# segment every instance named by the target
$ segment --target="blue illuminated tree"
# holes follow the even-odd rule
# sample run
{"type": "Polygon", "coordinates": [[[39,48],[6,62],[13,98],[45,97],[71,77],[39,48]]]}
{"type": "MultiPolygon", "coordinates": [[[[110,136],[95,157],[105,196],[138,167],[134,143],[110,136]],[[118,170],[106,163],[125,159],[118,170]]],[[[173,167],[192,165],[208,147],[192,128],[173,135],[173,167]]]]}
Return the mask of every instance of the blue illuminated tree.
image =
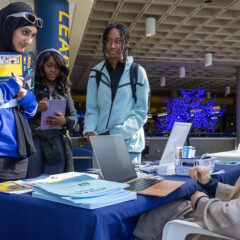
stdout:
{"type": "Polygon", "coordinates": [[[166,130],[171,130],[173,125],[175,121],[182,122],[191,122],[193,127],[202,130],[213,130],[215,125],[222,115],[225,109],[225,105],[221,107],[217,106],[216,97],[209,99],[206,98],[207,93],[199,87],[188,91],[181,89],[180,92],[180,96],[176,99],[165,99],[167,106],[167,115],[163,117],[163,120],[166,130]]]}
{"type": "Polygon", "coordinates": [[[165,130],[164,124],[159,117],[155,120],[157,120],[157,132],[158,134],[162,132],[163,132],[164,128],[165,130]]]}

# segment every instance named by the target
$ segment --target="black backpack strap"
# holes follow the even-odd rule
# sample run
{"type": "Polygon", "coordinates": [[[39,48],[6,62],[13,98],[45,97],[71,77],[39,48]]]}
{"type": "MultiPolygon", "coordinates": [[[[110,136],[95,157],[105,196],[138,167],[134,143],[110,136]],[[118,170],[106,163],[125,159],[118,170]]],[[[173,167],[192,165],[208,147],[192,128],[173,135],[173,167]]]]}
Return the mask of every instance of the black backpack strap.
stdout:
{"type": "Polygon", "coordinates": [[[96,80],[97,88],[98,90],[99,84],[100,83],[103,73],[102,71],[105,66],[107,61],[105,61],[101,69],[99,70],[101,71],[93,69],[90,71],[95,71],[96,73],[96,80]]]}
{"type": "Polygon", "coordinates": [[[136,91],[136,86],[138,78],[138,71],[139,65],[135,63],[132,63],[130,67],[130,81],[132,92],[132,96],[134,99],[135,103],[137,102],[136,91]]]}
{"type": "Polygon", "coordinates": [[[98,71],[96,71],[96,79],[97,89],[98,89],[100,81],[101,81],[102,76],[102,72],[98,71]]]}

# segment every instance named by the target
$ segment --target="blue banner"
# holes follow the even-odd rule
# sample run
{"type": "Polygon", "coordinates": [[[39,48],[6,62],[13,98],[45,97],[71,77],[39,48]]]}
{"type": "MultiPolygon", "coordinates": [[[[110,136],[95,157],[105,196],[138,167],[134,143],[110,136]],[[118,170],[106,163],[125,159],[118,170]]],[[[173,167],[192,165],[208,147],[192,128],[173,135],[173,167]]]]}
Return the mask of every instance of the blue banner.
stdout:
{"type": "Polygon", "coordinates": [[[46,48],[56,48],[61,52],[64,57],[67,66],[69,67],[69,6],[67,0],[35,0],[35,10],[38,16],[43,19],[43,28],[38,31],[37,38],[37,48],[38,52],[46,48]]]}

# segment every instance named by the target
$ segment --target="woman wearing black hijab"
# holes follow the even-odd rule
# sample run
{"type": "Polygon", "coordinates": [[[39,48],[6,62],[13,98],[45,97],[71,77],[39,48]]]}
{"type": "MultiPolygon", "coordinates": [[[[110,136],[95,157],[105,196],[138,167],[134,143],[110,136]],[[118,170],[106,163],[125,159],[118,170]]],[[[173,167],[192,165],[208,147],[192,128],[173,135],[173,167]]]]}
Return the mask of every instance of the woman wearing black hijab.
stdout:
{"type": "MultiPolygon", "coordinates": [[[[27,157],[34,154],[35,150],[30,131],[26,119],[35,115],[37,107],[35,96],[25,89],[23,87],[23,78],[15,76],[0,85],[0,181],[4,181],[25,178],[26,174],[28,161],[27,157]]],[[[16,2],[8,5],[0,11],[0,52],[16,52],[20,53],[24,52],[26,47],[30,45],[39,28],[42,28],[42,19],[36,17],[36,15],[30,6],[22,2],[16,2]]]]}

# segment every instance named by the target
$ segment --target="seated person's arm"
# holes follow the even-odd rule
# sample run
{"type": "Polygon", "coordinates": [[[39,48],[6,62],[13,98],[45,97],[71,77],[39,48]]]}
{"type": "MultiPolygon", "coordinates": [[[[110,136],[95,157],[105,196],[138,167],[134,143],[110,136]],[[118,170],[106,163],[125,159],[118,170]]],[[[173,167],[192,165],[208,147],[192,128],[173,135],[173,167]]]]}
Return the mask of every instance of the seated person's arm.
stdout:
{"type": "MultiPolygon", "coordinates": [[[[228,202],[226,200],[229,196],[233,188],[225,184],[219,183],[215,189],[216,195],[224,199],[214,198],[210,199],[206,194],[201,192],[197,192],[191,196],[191,205],[195,211],[196,221],[203,221],[204,227],[211,231],[212,231],[231,237],[235,239],[239,239],[240,234],[240,230],[239,226],[240,222],[240,198],[235,199],[228,202]]],[[[209,173],[206,168],[201,166],[194,168],[189,171],[189,175],[195,180],[203,185],[207,185],[210,181],[211,177],[209,173]]]]}
{"type": "Polygon", "coordinates": [[[240,227],[239,229],[240,221],[240,199],[235,199],[228,202],[221,200],[217,198],[210,199],[206,197],[202,197],[199,201],[195,212],[197,219],[204,222],[204,227],[211,231],[213,231],[233,238],[234,239],[239,239],[240,233],[240,227]]]}
{"type": "Polygon", "coordinates": [[[224,184],[220,182],[219,181],[218,186],[216,190],[216,194],[215,197],[218,198],[219,198],[224,201],[227,201],[228,200],[230,195],[233,190],[233,186],[226,184],[224,184]]]}
{"type": "Polygon", "coordinates": [[[214,178],[212,178],[207,167],[203,166],[196,166],[198,167],[191,168],[189,171],[189,176],[196,181],[197,181],[200,186],[207,192],[210,197],[215,197],[216,191],[218,184],[218,180],[214,178]]]}
{"type": "Polygon", "coordinates": [[[210,197],[215,197],[215,196],[223,200],[227,200],[233,188],[233,187],[227,184],[219,183],[217,179],[216,178],[212,178],[207,167],[203,166],[196,166],[198,167],[191,168],[189,171],[189,176],[196,181],[197,181],[200,186],[207,192],[210,197]]]}

